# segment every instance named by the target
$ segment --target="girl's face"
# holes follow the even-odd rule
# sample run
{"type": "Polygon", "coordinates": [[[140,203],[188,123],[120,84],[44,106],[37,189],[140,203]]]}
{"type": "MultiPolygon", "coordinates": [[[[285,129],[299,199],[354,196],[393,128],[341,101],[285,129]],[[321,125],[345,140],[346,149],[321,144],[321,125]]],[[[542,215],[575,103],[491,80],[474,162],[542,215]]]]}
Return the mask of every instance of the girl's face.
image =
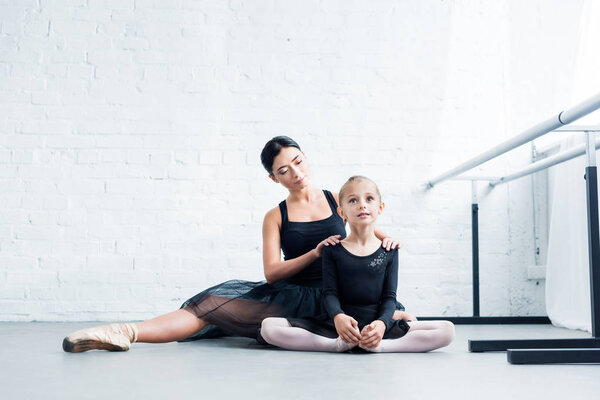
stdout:
{"type": "Polygon", "coordinates": [[[294,147],[283,147],[274,160],[272,173],[270,176],[273,181],[280,183],[290,191],[303,189],[309,185],[310,177],[310,170],[304,153],[294,147]]]}
{"type": "Polygon", "coordinates": [[[338,211],[341,217],[349,222],[350,225],[363,225],[374,224],[379,216],[383,211],[384,205],[381,200],[373,183],[364,180],[350,184],[344,194],[338,211]]]}

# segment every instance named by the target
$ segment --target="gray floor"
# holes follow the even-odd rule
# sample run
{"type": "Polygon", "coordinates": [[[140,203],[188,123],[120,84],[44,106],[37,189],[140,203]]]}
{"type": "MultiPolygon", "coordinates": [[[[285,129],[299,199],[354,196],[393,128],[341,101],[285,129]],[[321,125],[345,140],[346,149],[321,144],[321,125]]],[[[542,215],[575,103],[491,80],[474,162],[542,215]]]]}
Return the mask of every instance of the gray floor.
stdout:
{"type": "Polygon", "coordinates": [[[61,348],[62,337],[70,332],[91,325],[87,323],[0,323],[0,336],[5,344],[0,349],[0,399],[202,399],[209,397],[223,399],[433,399],[591,399],[600,396],[600,365],[556,365],[518,366],[507,364],[505,353],[467,353],[467,339],[579,337],[588,337],[587,333],[560,329],[545,325],[479,326],[458,324],[455,342],[447,348],[426,354],[336,354],[291,352],[260,347],[249,339],[231,338],[189,343],[137,344],[127,353],[114,353],[95,351],[78,354],[65,354],[61,348]]]}

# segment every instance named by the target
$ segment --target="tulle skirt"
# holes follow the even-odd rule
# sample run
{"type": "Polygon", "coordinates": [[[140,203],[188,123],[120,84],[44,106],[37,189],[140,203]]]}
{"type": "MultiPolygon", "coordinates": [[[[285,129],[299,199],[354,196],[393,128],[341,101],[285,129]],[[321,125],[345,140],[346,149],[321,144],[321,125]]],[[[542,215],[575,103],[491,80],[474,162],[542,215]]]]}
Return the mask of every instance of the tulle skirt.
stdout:
{"type": "MultiPolygon", "coordinates": [[[[294,284],[284,281],[269,284],[265,281],[255,282],[240,280],[230,280],[207,289],[201,292],[184,302],[181,307],[209,324],[205,328],[182,341],[187,341],[228,336],[242,336],[256,339],[264,344],[259,334],[262,320],[268,317],[280,317],[291,319],[322,321],[330,320],[324,307],[322,299],[322,282],[316,282],[314,286],[306,286],[294,284]]],[[[403,304],[397,302],[396,307],[400,310],[404,310],[403,304]]]]}

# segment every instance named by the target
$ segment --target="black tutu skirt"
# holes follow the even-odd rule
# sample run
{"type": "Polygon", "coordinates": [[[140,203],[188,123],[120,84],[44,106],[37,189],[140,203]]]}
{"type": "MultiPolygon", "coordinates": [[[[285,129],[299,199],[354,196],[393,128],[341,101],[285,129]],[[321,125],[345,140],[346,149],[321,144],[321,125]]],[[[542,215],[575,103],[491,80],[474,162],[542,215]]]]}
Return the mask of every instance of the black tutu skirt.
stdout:
{"type": "MultiPolygon", "coordinates": [[[[229,336],[242,336],[256,339],[262,342],[259,334],[262,321],[268,317],[280,317],[291,319],[325,321],[329,318],[323,304],[321,282],[315,282],[315,286],[308,286],[293,284],[283,280],[269,285],[266,281],[254,282],[239,280],[230,280],[214,286],[201,292],[184,302],[181,307],[209,324],[199,332],[181,341],[188,341],[229,336]]],[[[397,302],[396,307],[400,310],[404,310],[403,304],[397,302]]]]}

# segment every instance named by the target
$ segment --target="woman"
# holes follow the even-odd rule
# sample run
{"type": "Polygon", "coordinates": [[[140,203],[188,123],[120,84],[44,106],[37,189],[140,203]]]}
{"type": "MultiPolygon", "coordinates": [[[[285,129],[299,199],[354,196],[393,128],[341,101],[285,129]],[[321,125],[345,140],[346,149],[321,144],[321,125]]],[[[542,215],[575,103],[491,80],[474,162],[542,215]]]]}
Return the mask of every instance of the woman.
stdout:
{"type": "MultiPolygon", "coordinates": [[[[127,351],[133,342],[159,343],[215,337],[227,335],[239,335],[261,340],[259,332],[262,320],[268,317],[281,317],[296,318],[321,317],[325,312],[321,300],[322,288],[321,257],[324,247],[337,245],[345,236],[344,223],[337,214],[337,194],[314,188],[310,181],[310,170],[304,154],[296,142],[285,136],[278,136],[267,142],[261,154],[261,160],[271,180],[284,186],[289,192],[288,198],[266,214],[263,224],[263,263],[266,282],[228,281],[203,291],[185,302],[180,309],[140,323],[120,323],[85,329],[67,336],[63,341],[63,349],[68,352],[80,352],[93,349],[116,351],[127,351]],[[282,249],[284,253],[284,260],[279,256],[282,249]]],[[[398,247],[398,241],[386,237],[384,233],[376,228],[375,235],[383,241],[382,246],[389,250],[398,247]]],[[[397,302],[396,319],[414,320],[413,316],[403,312],[403,306],[397,302]]]]}

